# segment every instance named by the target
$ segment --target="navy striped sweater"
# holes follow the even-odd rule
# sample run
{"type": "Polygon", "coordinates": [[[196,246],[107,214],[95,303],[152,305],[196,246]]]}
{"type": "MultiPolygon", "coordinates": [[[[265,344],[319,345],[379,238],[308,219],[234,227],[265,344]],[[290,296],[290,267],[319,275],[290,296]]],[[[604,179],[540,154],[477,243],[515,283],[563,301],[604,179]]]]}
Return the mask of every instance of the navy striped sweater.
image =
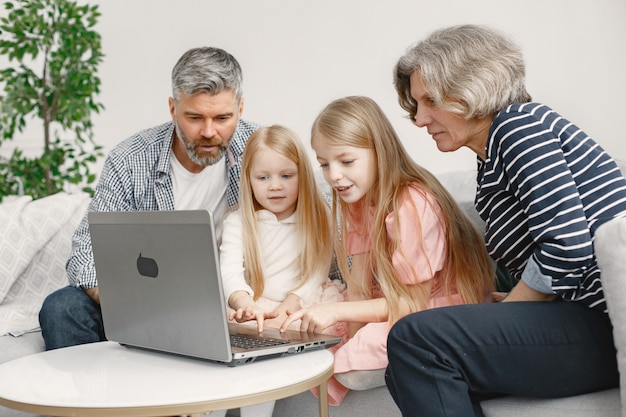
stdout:
{"type": "Polygon", "coordinates": [[[615,162],[597,143],[576,126],[545,105],[534,103],[513,104],[497,114],[491,126],[486,151],[486,161],[478,160],[478,184],[475,205],[480,215],[486,222],[486,246],[491,256],[505,266],[517,280],[522,279],[526,267],[547,278],[553,291],[566,300],[577,301],[596,309],[607,312],[592,241],[597,228],[612,218],[626,216],[626,181],[615,162]]]}

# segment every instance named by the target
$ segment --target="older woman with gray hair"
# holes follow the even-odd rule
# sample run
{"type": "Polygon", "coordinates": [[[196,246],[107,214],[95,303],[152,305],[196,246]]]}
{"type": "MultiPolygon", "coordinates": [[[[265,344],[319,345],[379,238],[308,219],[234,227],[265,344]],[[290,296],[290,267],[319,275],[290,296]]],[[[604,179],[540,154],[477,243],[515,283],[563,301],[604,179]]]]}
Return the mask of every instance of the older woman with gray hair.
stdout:
{"type": "Polygon", "coordinates": [[[501,395],[552,398],[569,396],[616,387],[619,381],[611,324],[608,315],[592,239],[598,227],[614,218],[626,216],[626,181],[613,159],[582,130],[546,105],[532,102],[525,86],[525,64],[519,47],[506,36],[485,26],[461,25],[438,30],[406,51],[397,63],[394,76],[400,104],[415,125],[426,128],[440,151],[451,152],[465,146],[477,154],[476,210],[486,222],[485,243],[490,255],[510,272],[516,283],[508,294],[497,294],[494,303],[446,307],[415,313],[397,322],[390,332],[388,343],[389,364],[386,375],[387,386],[404,416],[483,416],[479,401],[501,395]]]}

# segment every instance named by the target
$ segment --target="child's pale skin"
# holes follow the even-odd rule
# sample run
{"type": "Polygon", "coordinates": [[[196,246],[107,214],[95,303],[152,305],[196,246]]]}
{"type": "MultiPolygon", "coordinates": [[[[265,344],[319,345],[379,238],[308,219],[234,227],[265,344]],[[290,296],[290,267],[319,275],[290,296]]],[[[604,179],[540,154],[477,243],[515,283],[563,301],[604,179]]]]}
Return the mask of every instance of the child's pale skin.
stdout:
{"type": "MultiPolygon", "coordinates": [[[[383,322],[388,320],[388,306],[385,298],[379,298],[371,299],[359,291],[348,288],[348,301],[335,303],[321,304],[308,308],[290,312],[289,316],[279,329],[284,332],[292,322],[301,319],[300,331],[314,333],[320,333],[325,329],[340,321],[349,322],[349,337],[353,336],[364,325],[371,322],[383,322]]],[[[364,264],[365,256],[361,254],[352,256],[352,269],[355,277],[361,277],[365,278],[371,276],[364,264]]],[[[412,311],[406,303],[401,303],[405,315],[412,311]]]]}
{"type": "Polygon", "coordinates": [[[290,292],[283,302],[274,310],[270,312],[264,310],[258,307],[251,296],[246,291],[235,291],[229,298],[229,304],[235,311],[230,314],[229,318],[238,322],[244,322],[256,319],[258,331],[262,332],[264,327],[280,328],[288,316],[287,312],[296,311],[301,308],[300,297],[290,292]]]}

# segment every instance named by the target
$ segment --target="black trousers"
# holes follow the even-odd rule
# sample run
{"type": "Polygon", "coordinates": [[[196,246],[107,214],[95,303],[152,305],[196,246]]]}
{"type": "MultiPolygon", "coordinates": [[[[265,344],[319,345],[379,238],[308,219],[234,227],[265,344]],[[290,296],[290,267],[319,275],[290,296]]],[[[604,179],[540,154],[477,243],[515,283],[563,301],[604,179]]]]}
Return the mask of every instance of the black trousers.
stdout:
{"type": "Polygon", "coordinates": [[[449,417],[482,416],[479,401],[502,395],[511,395],[541,398],[559,398],[613,388],[620,384],[611,325],[607,315],[574,302],[555,301],[551,302],[512,302],[444,307],[412,314],[398,321],[391,329],[388,340],[389,365],[386,374],[386,382],[389,390],[404,416],[432,417],[445,416],[449,417]]]}

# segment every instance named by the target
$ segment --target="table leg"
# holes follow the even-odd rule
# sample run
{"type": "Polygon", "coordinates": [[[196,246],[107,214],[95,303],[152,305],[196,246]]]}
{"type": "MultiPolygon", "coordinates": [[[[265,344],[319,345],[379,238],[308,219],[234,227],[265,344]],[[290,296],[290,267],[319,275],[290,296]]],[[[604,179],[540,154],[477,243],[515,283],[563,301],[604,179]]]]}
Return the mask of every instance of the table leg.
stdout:
{"type": "Polygon", "coordinates": [[[318,393],[319,397],[319,413],[320,417],[329,417],[328,393],[327,390],[327,381],[325,381],[320,384],[318,393]]]}

